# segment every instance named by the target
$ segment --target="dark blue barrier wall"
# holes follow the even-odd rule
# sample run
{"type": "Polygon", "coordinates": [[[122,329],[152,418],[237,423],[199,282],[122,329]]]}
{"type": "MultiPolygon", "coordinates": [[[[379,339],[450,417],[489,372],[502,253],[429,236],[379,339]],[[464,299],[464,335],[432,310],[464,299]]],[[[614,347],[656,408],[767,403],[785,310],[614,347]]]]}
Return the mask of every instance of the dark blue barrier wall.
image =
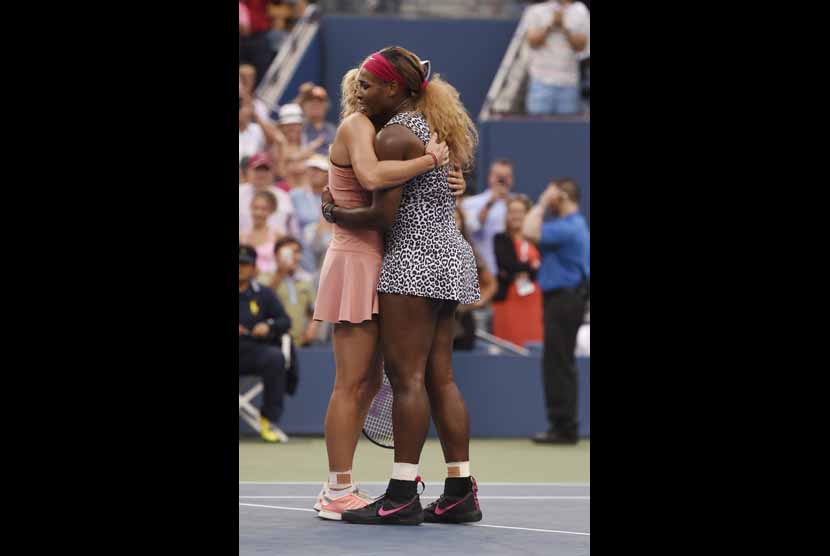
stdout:
{"type": "MultiPolygon", "coordinates": [[[[547,427],[542,389],[540,359],[538,354],[531,357],[485,355],[474,353],[455,352],[453,358],[453,365],[456,381],[465,398],[471,421],[471,434],[475,437],[527,437],[547,427]]],[[[323,434],[323,423],[334,379],[334,364],[331,350],[319,348],[298,350],[301,369],[300,383],[295,396],[287,396],[285,410],[280,425],[287,434],[323,434]]],[[[580,436],[590,437],[590,359],[578,358],[580,388],[579,402],[580,436]]],[[[248,430],[247,426],[240,419],[240,430],[248,430]]],[[[430,436],[437,436],[431,424],[430,436]]],[[[256,404],[262,403],[258,398],[256,404]]]]}
{"type": "MultiPolygon", "coordinates": [[[[434,71],[441,73],[457,87],[470,114],[476,121],[487,92],[514,32],[518,21],[456,20],[410,20],[390,18],[369,18],[342,16],[324,16],[321,21],[320,29],[305,54],[281,102],[286,102],[294,97],[301,83],[309,80],[324,84],[332,99],[328,120],[337,123],[339,111],[340,82],[344,73],[361,62],[369,53],[388,45],[401,45],[434,62],[434,71]]],[[[492,159],[506,157],[515,161],[516,191],[528,194],[535,200],[553,176],[572,176],[583,190],[582,210],[589,222],[590,177],[589,164],[590,123],[582,121],[543,121],[514,118],[495,121],[479,122],[481,141],[478,155],[476,184],[468,184],[480,191],[484,190],[487,170],[492,159]]]]}
{"type": "Polygon", "coordinates": [[[441,74],[459,90],[462,100],[475,121],[517,24],[517,20],[497,21],[477,20],[412,20],[372,17],[324,16],[317,35],[304,55],[297,70],[280,102],[285,103],[296,95],[300,84],[308,79],[323,84],[333,101],[327,118],[336,124],[339,112],[340,82],[346,71],[358,65],[369,54],[386,46],[397,45],[402,46],[433,62],[433,71],[441,74]]]}
{"type": "Polygon", "coordinates": [[[319,30],[310,43],[299,63],[297,68],[285,91],[278,101],[278,105],[282,105],[291,102],[297,96],[300,85],[305,82],[310,81],[318,84],[322,83],[323,51],[321,45],[321,34],[319,30]]]}
{"type": "Polygon", "coordinates": [[[568,176],[575,179],[582,192],[581,211],[590,225],[590,123],[583,121],[548,121],[516,119],[479,122],[481,144],[479,154],[479,191],[486,186],[484,181],[491,160],[504,157],[514,160],[514,191],[528,194],[535,203],[552,177],[568,176]]]}

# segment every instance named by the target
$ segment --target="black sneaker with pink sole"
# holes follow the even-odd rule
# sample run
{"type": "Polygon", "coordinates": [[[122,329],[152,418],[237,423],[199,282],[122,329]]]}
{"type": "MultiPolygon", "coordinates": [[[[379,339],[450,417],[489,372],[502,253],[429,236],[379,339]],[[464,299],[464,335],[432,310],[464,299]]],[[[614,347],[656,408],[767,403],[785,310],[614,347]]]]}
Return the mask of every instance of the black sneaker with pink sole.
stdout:
{"type": "Polygon", "coordinates": [[[445,483],[444,494],[436,501],[428,505],[423,512],[425,522],[432,523],[448,523],[453,524],[475,522],[482,520],[482,514],[477,497],[477,483],[473,477],[465,478],[446,478],[445,483]]]}
{"type": "Polygon", "coordinates": [[[362,508],[342,512],[342,521],[355,524],[400,525],[418,525],[424,522],[424,513],[417,490],[418,483],[425,487],[419,476],[415,481],[402,481],[390,480],[390,484],[385,494],[374,502],[362,508]],[[402,485],[406,483],[414,483],[415,489],[414,496],[411,488],[412,484],[402,485]]]}

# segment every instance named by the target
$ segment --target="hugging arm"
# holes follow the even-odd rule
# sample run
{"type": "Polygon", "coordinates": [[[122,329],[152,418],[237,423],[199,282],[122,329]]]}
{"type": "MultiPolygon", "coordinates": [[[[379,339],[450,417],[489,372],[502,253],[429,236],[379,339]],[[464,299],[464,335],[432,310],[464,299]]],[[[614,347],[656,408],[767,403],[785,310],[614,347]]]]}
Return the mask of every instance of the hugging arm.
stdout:
{"type": "MultiPolygon", "coordinates": [[[[403,190],[402,186],[390,189],[374,192],[372,203],[369,207],[361,207],[349,209],[335,206],[331,210],[333,221],[342,226],[353,228],[363,228],[370,227],[380,229],[390,228],[394,223],[403,190]]],[[[377,157],[386,162],[416,159],[424,148],[422,143],[408,130],[400,126],[391,126],[382,131],[377,137],[377,157]]]]}
{"type": "Polygon", "coordinates": [[[420,174],[434,169],[436,160],[440,167],[449,161],[449,152],[445,143],[437,143],[435,134],[428,145],[425,153],[411,159],[393,158],[380,161],[380,145],[377,146],[378,155],[375,151],[375,132],[373,124],[362,114],[355,114],[343,122],[342,130],[353,169],[361,185],[370,192],[399,185],[420,174]],[[435,158],[427,153],[434,153],[435,158]]]}

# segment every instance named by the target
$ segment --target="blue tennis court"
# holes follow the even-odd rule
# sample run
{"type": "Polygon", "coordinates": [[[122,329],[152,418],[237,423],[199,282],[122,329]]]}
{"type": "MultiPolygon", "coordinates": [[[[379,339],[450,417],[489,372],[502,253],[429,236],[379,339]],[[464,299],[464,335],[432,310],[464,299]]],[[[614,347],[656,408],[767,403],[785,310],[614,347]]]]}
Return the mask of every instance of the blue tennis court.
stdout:
{"type": "MultiPolygon", "coordinates": [[[[461,554],[509,554],[573,556],[590,554],[590,486],[585,483],[510,483],[492,482],[479,484],[479,500],[485,517],[480,523],[462,525],[424,524],[417,526],[364,526],[319,519],[311,507],[322,483],[308,482],[239,482],[239,554],[323,554],[330,552],[355,555],[448,553],[461,554]]],[[[443,483],[429,482],[421,497],[422,505],[428,504],[441,494],[443,483]]],[[[372,495],[381,495],[386,483],[373,482],[360,485],[372,495]]]]}

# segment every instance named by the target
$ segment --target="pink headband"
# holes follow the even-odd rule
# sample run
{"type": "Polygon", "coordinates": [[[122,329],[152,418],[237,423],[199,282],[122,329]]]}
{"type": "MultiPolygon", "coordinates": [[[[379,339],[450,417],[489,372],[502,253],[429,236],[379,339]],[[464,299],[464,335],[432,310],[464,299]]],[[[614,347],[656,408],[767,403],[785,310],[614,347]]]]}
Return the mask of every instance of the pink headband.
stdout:
{"type": "MultiPolygon", "coordinates": [[[[396,69],[379,51],[370,55],[363,64],[362,68],[385,82],[397,81],[404,89],[409,87],[403,78],[396,69]]],[[[428,80],[424,80],[419,87],[421,91],[425,90],[428,84],[428,80]]]]}

